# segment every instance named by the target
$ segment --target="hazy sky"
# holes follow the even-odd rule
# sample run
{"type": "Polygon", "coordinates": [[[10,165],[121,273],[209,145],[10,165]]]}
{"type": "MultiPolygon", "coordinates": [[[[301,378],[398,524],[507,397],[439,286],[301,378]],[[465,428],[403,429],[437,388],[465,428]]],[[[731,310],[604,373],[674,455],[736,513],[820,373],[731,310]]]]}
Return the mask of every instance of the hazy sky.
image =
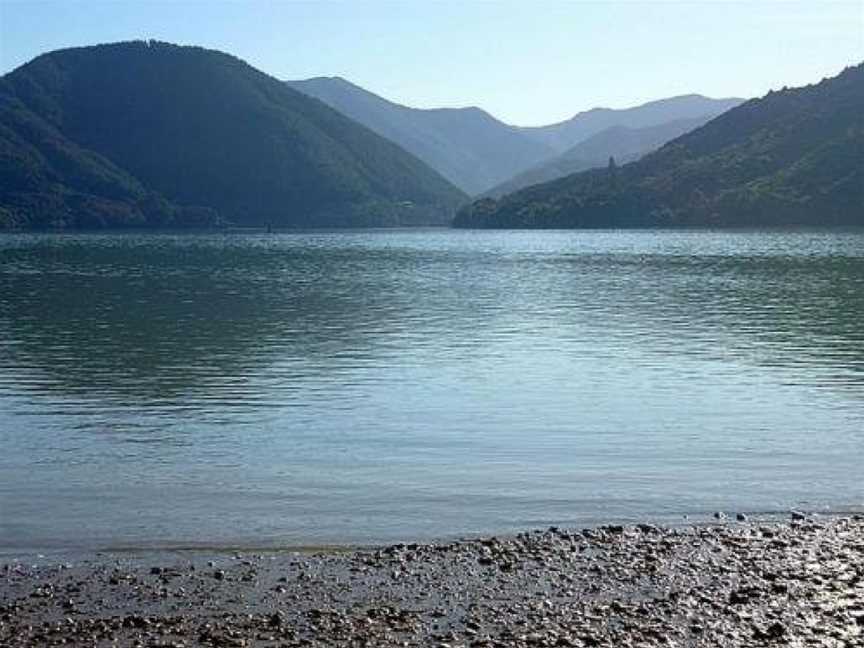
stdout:
{"type": "Polygon", "coordinates": [[[503,120],[522,125],[551,123],[593,106],[623,107],[662,97],[693,92],[714,96],[758,96],[775,87],[803,85],[837,73],[846,65],[864,61],[864,0],[744,1],[704,0],[700,2],[656,1],[581,2],[574,0],[473,1],[367,0],[268,1],[122,0],[78,1],[0,0],[0,73],[5,73],[43,52],[64,47],[141,38],[200,45],[229,52],[272,75],[285,79],[338,74],[392,100],[418,107],[479,105],[503,120]]]}

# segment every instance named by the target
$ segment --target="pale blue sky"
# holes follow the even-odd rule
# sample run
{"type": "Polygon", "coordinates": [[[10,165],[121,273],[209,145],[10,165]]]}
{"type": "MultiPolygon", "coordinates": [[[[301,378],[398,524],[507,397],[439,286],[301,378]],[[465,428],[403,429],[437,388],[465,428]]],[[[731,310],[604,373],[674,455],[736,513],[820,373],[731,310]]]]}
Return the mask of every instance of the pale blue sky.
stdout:
{"type": "Polygon", "coordinates": [[[338,74],[390,99],[418,107],[479,105],[501,119],[522,125],[552,123],[594,106],[624,107],[667,96],[695,92],[713,96],[758,96],[770,89],[816,82],[864,59],[864,0],[755,1],[731,2],[721,0],[588,2],[553,0],[516,1],[320,0],[313,2],[286,0],[98,0],[0,0],[0,73],[5,73],[43,52],[64,47],[142,38],[200,45],[230,52],[280,79],[338,74]]]}

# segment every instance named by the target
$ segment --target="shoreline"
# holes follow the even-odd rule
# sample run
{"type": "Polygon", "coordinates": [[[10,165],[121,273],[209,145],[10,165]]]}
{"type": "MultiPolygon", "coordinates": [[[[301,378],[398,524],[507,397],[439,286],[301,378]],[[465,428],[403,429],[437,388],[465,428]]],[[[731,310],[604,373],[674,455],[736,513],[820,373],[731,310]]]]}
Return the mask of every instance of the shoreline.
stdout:
{"type": "MultiPolygon", "coordinates": [[[[513,538],[525,532],[532,532],[549,527],[542,524],[507,529],[487,530],[419,537],[414,536],[384,540],[301,542],[294,544],[280,541],[264,542],[231,541],[215,543],[179,540],[151,543],[100,544],[86,545],[0,546],[0,566],[5,562],[27,562],[46,566],[107,560],[113,557],[146,557],[158,560],[160,556],[203,556],[216,557],[239,554],[249,555],[302,554],[342,554],[376,550],[393,545],[406,544],[436,545],[458,543],[468,543],[484,537],[496,537],[503,540],[513,538]]],[[[864,516],[864,506],[849,505],[840,507],[827,506],[814,509],[788,509],[775,511],[694,513],[665,515],[648,515],[626,518],[610,518],[603,521],[587,520],[579,531],[616,526],[633,528],[646,525],[670,530],[721,525],[744,526],[757,522],[771,524],[789,521],[791,516],[801,516],[822,521],[846,517],[864,516]]],[[[565,523],[553,523],[553,527],[576,530],[575,526],[565,523]]]]}
{"type": "Polygon", "coordinates": [[[7,647],[54,645],[90,646],[129,645],[180,648],[188,646],[429,646],[474,648],[505,646],[722,646],[775,645],[859,646],[864,644],[864,515],[809,517],[796,512],[791,520],[756,518],[670,527],[609,525],[579,530],[553,528],[504,536],[424,544],[415,543],[306,553],[284,550],[230,555],[216,552],[159,552],[97,555],[78,564],[28,565],[0,557],[0,645],[7,647]]]}

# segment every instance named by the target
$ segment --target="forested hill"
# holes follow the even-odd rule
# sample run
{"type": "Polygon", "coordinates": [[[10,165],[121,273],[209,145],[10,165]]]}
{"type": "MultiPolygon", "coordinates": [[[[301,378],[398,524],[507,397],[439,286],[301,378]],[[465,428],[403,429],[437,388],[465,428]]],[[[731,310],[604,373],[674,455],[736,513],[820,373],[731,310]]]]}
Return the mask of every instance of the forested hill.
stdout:
{"type": "Polygon", "coordinates": [[[465,227],[532,228],[708,226],[864,225],[864,63],[814,85],[770,93],[726,112],[705,125],[670,142],[657,151],[631,164],[584,172],[522,190],[497,200],[480,200],[461,210],[454,224],[465,227]]]}
{"type": "Polygon", "coordinates": [[[477,107],[458,108],[418,109],[396,104],[338,77],[318,77],[310,79],[286,82],[291,86],[321,100],[413,153],[469,194],[478,194],[554,155],[554,149],[523,133],[521,129],[501,122],[477,107]]]}
{"type": "Polygon", "coordinates": [[[171,226],[228,222],[238,225],[315,226],[348,226],[446,223],[466,196],[416,157],[316,100],[290,88],[232,56],[213,51],[150,41],[113,44],[63,50],[44,55],[0,78],[0,227],[40,227],[171,226]]]}

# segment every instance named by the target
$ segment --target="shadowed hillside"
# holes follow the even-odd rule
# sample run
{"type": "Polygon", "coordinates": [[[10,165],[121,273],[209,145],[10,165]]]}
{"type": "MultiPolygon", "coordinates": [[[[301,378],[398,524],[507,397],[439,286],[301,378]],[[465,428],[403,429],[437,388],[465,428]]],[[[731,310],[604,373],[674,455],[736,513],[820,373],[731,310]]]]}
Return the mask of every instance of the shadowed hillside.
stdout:
{"type": "Polygon", "coordinates": [[[455,224],[466,227],[522,227],[526,228],[609,227],[844,225],[864,225],[864,65],[859,65],[814,85],[771,93],[733,109],[700,128],[670,142],[656,152],[630,164],[576,174],[549,183],[530,187],[496,201],[487,198],[461,210],[455,224]]]}
{"type": "Polygon", "coordinates": [[[230,222],[238,225],[347,226],[446,223],[465,195],[418,159],[346,117],[231,56],[213,51],[150,41],[125,43],[63,50],[44,55],[0,78],[0,225],[24,227],[59,226],[73,227],[194,225],[230,222]]]}

